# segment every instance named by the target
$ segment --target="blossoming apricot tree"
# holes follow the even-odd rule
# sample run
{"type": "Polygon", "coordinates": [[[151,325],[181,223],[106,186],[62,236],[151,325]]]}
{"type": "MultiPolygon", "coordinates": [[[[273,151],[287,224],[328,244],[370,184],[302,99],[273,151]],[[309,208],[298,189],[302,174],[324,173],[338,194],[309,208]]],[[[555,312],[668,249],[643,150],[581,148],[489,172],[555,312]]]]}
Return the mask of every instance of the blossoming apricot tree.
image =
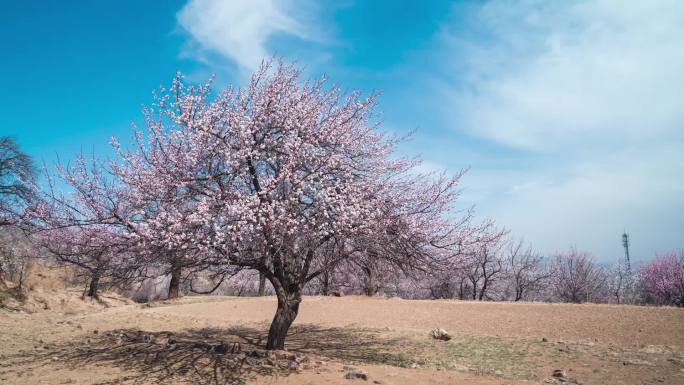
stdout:
{"type": "Polygon", "coordinates": [[[671,305],[679,307],[684,307],[684,250],[675,251],[673,250],[662,255],[658,255],[652,260],[640,266],[637,272],[637,278],[647,302],[651,301],[661,305],[671,305]]]}

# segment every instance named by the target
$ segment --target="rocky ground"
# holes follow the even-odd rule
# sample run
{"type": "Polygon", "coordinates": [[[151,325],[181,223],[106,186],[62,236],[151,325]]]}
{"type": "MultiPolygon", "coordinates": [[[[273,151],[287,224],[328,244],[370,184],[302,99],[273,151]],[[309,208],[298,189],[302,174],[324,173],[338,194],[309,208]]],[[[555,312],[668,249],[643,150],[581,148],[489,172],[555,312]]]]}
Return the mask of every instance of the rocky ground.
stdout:
{"type": "Polygon", "coordinates": [[[306,297],[288,339],[287,351],[267,352],[263,350],[268,323],[276,307],[275,298],[191,297],[148,305],[133,304],[113,295],[96,303],[78,304],[76,293],[64,301],[69,309],[50,299],[50,292],[41,292],[50,309],[37,309],[32,313],[0,309],[0,384],[287,384],[310,385],[358,383],[394,384],[684,384],[684,309],[623,306],[439,301],[411,301],[396,299],[353,297],[306,297]],[[439,327],[450,336],[444,339],[442,331],[432,332],[439,327]]]}

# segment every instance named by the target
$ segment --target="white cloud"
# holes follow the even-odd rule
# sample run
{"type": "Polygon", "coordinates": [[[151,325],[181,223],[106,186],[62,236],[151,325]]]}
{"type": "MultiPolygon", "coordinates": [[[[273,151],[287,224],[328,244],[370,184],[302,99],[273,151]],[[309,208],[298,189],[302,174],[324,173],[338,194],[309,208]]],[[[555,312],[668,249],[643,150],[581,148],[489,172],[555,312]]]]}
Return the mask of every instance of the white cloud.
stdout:
{"type": "Polygon", "coordinates": [[[445,25],[440,36],[441,51],[450,53],[442,59],[450,73],[438,92],[452,102],[444,109],[445,119],[456,129],[496,145],[486,149],[494,159],[511,150],[517,155],[506,165],[474,163],[467,183],[479,196],[469,196],[477,205],[481,214],[490,216],[548,252],[574,244],[593,252],[604,259],[620,256],[620,234],[624,229],[631,232],[637,258],[647,258],[657,250],[682,247],[684,199],[684,2],[673,0],[632,1],[598,0],[594,1],[552,2],[530,1],[523,2],[491,1],[473,8],[455,8],[455,19],[445,25]]]}
{"type": "Polygon", "coordinates": [[[618,143],[658,140],[669,135],[681,136],[684,117],[684,4],[676,0],[632,1],[599,0],[574,2],[534,2],[516,3],[497,1],[488,3],[476,12],[472,21],[478,33],[486,37],[480,41],[466,40],[448,26],[445,30],[447,44],[466,57],[466,87],[452,93],[459,114],[471,132],[506,145],[528,148],[557,150],[560,146],[611,142],[618,143]]]}
{"type": "Polygon", "coordinates": [[[177,13],[177,19],[180,26],[189,33],[196,45],[193,54],[200,57],[207,51],[217,53],[226,58],[234,60],[241,70],[248,72],[258,67],[263,59],[267,59],[272,55],[267,48],[268,40],[278,35],[292,36],[304,40],[317,40],[316,33],[309,24],[304,22],[312,5],[303,2],[268,0],[191,0],[177,13]]]}

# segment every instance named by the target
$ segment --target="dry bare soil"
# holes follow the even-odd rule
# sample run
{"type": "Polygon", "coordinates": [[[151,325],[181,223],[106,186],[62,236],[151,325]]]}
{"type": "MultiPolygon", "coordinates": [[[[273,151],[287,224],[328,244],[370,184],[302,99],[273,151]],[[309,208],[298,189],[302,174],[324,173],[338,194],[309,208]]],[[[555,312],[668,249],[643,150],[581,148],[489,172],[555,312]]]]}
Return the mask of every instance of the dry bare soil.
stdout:
{"type": "Polygon", "coordinates": [[[0,310],[0,384],[214,384],[218,383],[323,385],[328,384],[530,384],[561,383],[550,375],[559,368],[580,384],[684,384],[684,309],[624,306],[440,301],[412,301],[396,299],[353,297],[306,297],[288,339],[287,349],[302,359],[298,370],[253,360],[245,362],[245,352],[253,352],[263,346],[268,325],[276,306],[275,298],[187,297],[177,301],[143,305],[122,302],[119,298],[104,297],[102,303],[68,309],[57,305],[32,313],[0,310]],[[449,341],[432,340],[430,330],[438,327],[448,330],[454,338],[449,341]],[[346,366],[353,366],[367,373],[368,379],[345,379],[346,366]],[[241,355],[231,354],[215,347],[236,348],[238,341],[241,355]],[[242,357],[241,365],[235,367],[236,357],[242,357]]]}

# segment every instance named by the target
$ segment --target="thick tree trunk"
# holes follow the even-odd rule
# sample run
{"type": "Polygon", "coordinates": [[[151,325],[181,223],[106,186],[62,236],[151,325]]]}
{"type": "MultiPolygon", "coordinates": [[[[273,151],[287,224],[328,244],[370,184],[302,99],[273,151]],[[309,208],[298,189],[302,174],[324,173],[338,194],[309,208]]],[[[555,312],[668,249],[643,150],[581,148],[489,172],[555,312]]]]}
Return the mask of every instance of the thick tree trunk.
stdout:
{"type": "Polygon", "coordinates": [[[258,296],[264,296],[265,294],[266,278],[264,274],[262,273],[259,274],[259,279],[258,296]]]}
{"type": "Polygon", "coordinates": [[[373,269],[369,267],[365,267],[362,269],[366,275],[366,283],[364,289],[366,296],[372,297],[377,293],[378,289],[373,269]]]}
{"type": "Polygon", "coordinates": [[[182,269],[180,264],[175,264],[171,272],[171,278],[167,298],[171,299],[180,298],[180,285],[182,269]]]}
{"type": "Polygon", "coordinates": [[[516,289],[515,302],[520,301],[522,299],[523,295],[523,293],[521,289],[516,289]]]}
{"type": "Polygon", "coordinates": [[[327,271],[323,273],[322,278],[322,284],[321,293],[324,297],[329,295],[330,277],[329,273],[327,271]]]}
{"type": "Polygon", "coordinates": [[[278,307],[269,330],[266,349],[271,350],[283,350],[285,346],[285,340],[289,329],[298,314],[299,306],[301,299],[301,292],[298,290],[292,293],[286,293],[284,289],[280,288],[276,288],[276,293],[278,300],[278,307]]]}
{"type": "Polygon", "coordinates": [[[488,287],[488,281],[489,280],[485,279],[481,288],[480,291],[478,298],[481,302],[484,298],[485,294],[488,287]]]}
{"type": "Polygon", "coordinates": [[[96,270],[91,273],[91,278],[88,291],[87,296],[92,298],[96,298],[98,297],[98,293],[100,277],[101,276],[100,271],[96,270]]]}

